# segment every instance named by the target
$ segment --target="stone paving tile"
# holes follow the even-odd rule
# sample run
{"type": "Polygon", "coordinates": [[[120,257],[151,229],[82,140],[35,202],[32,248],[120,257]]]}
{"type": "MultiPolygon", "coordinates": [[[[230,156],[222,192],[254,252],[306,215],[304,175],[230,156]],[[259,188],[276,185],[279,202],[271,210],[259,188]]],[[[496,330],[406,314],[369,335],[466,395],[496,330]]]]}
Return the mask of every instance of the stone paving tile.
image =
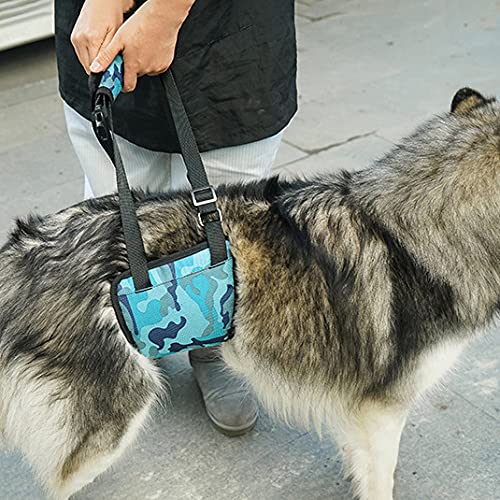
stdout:
{"type": "Polygon", "coordinates": [[[328,174],[342,169],[351,170],[357,170],[369,165],[375,160],[381,157],[389,151],[392,146],[390,142],[371,133],[370,135],[353,140],[342,145],[337,146],[316,154],[309,155],[301,159],[285,165],[278,169],[279,173],[291,178],[298,176],[301,177],[311,177],[320,174],[328,174]]]}
{"type": "Polygon", "coordinates": [[[48,140],[61,133],[65,129],[61,121],[57,119],[57,112],[60,105],[57,95],[47,95],[31,101],[23,101],[18,104],[10,106],[1,112],[9,116],[8,123],[9,127],[0,127],[0,154],[12,150],[21,146],[27,146],[33,142],[33,137],[37,140],[48,140]]]}
{"type": "Polygon", "coordinates": [[[22,102],[26,103],[35,101],[41,97],[50,96],[54,96],[57,92],[57,78],[53,77],[48,79],[26,84],[20,85],[1,91],[0,112],[7,114],[11,113],[11,110],[5,110],[2,108],[8,108],[16,105],[22,102]]]}
{"type": "MultiPolygon", "coordinates": [[[[15,186],[18,195],[35,198],[37,194],[55,185],[63,184],[71,180],[77,183],[81,183],[81,171],[75,155],[71,148],[69,139],[66,134],[60,133],[48,138],[32,139],[28,144],[11,149],[0,157],[2,184],[9,186],[15,186]]],[[[0,191],[0,202],[5,202],[12,198],[12,192],[0,191]]]]}
{"type": "Polygon", "coordinates": [[[30,143],[0,154],[0,203],[2,207],[0,214],[0,247],[3,243],[8,231],[16,217],[23,217],[30,213],[50,213],[74,204],[81,200],[83,193],[83,177],[75,155],[66,134],[60,133],[46,138],[37,136],[37,140],[30,143]]]}
{"type": "Polygon", "coordinates": [[[318,21],[330,17],[344,14],[343,8],[347,2],[343,2],[328,0],[300,0],[296,2],[296,9],[297,15],[312,21],[318,21]]]}
{"type": "Polygon", "coordinates": [[[395,499],[436,500],[498,500],[498,465],[500,458],[500,450],[498,436],[500,429],[498,422],[446,389],[442,389],[411,415],[402,437],[400,457],[396,474],[395,499]]]}
{"type": "Polygon", "coordinates": [[[46,135],[40,134],[26,138],[27,143],[13,147],[7,151],[0,154],[0,203],[2,207],[0,214],[0,246],[15,217],[22,217],[29,213],[50,213],[76,203],[81,199],[83,192],[83,177],[75,155],[71,147],[67,134],[60,132],[46,135]]]}
{"type": "Polygon", "coordinates": [[[447,110],[454,92],[464,85],[473,85],[490,92],[496,91],[495,54],[500,50],[500,39],[485,19],[497,16],[493,2],[482,0],[477,3],[461,4],[459,8],[444,8],[440,2],[401,3],[395,1],[346,3],[346,12],[354,8],[351,15],[330,18],[304,25],[300,32],[300,74],[301,111],[287,132],[289,142],[305,151],[322,148],[352,136],[374,130],[392,140],[397,138],[396,128],[405,133],[425,118],[435,113],[447,110]]]}
{"type": "MultiPolygon", "coordinates": [[[[19,113],[18,109],[6,111],[1,111],[4,108],[30,102],[36,106],[36,100],[41,97],[50,96],[56,97],[57,91],[56,62],[55,56],[54,41],[51,39],[0,53],[0,66],[2,70],[0,81],[0,111],[10,118],[15,113],[19,113]]],[[[31,116],[36,113],[35,109],[30,110],[28,105],[27,112],[23,112],[22,119],[30,121],[31,116]]],[[[49,109],[54,113],[54,108],[50,104],[49,109]]]]}
{"type": "Polygon", "coordinates": [[[450,377],[448,385],[449,389],[485,414],[497,421],[496,431],[500,434],[500,350],[499,329],[492,328],[490,334],[484,338],[476,341],[461,357],[453,375],[450,377]]]}
{"type": "Polygon", "coordinates": [[[54,78],[56,71],[56,63],[54,49],[54,39],[49,39],[35,44],[31,44],[8,51],[0,52],[0,66],[2,69],[0,81],[0,92],[10,89],[16,88],[20,88],[33,83],[39,83],[45,80],[54,78]]]}
{"type": "Polygon", "coordinates": [[[276,159],[273,166],[273,170],[279,170],[288,164],[308,156],[308,154],[302,151],[288,143],[283,141],[278,152],[276,159]]]}

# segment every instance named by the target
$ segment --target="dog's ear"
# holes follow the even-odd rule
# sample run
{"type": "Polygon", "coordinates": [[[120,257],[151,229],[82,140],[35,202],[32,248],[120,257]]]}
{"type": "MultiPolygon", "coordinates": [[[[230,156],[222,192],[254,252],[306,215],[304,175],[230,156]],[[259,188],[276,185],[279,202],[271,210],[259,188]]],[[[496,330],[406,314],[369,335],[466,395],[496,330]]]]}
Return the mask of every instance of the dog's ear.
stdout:
{"type": "Polygon", "coordinates": [[[482,104],[485,104],[489,101],[477,91],[467,87],[459,90],[455,95],[452,101],[451,108],[451,112],[456,114],[463,115],[467,114],[471,110],[482,104]]]}

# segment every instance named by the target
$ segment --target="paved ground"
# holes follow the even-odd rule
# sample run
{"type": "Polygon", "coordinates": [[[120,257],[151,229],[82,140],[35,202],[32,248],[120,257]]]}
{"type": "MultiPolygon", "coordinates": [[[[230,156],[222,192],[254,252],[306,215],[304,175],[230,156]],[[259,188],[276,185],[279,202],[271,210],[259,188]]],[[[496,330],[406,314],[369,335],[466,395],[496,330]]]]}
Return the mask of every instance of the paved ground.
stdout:
{"type": "MultiPolygon", "coordinates": [[[[428,116],[446,109],[455,90],[466,84],[492,94],[499,88],[498,57],[500,50],[497,3],[490,0],[421,1],[399,0],[302,0],[297,4],[300,45],[300,111],[288,131],[275,168],[286,175],[301,174],[307,175],[341,168],[359,168],[388,149],[396,140],[428,116]]],[[[217,434],[208,424],[190,371],[182,355],[163,364],[172,381],[172,403],[159,411],[147,431],[119,466],[75,498],[79,499],[294,500],[349,499],[348,484],[341,480],[334,446],[309,434],[289,429],[263,415],[252,435],[232,440],[217,434]]],[[[396,500],[498,500],[500,496],[500,336],[495,332],[470,348],[455,374],[449,376],[443,388],[412,414],[403,436],[401,454],[396,480],[396,500]]],[[[45,42],[0,55],[0,233],[0,245],[14,216],[33,211],[50,212],[80,200],[83,180],[65,132],[57,90],[52,42],[45,42]]],[[[27,468],[16,454],[0,453],[0,498],[4,500],[44,499],[27,468]]]]}

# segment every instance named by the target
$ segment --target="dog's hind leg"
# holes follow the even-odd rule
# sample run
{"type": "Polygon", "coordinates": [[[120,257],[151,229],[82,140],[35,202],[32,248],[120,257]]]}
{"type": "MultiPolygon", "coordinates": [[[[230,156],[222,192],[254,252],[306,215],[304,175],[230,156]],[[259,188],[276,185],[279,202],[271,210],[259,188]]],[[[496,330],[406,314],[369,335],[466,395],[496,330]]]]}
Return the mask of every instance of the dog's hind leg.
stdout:
{"type": "Polygon", "coordinates": [[[95,395],[82,404],[78,404],[73,413],[78,415],[76,429],[69,427],[71,447],[71,451],[65,454],[57,473],[52,475],[50,489],[56,492],[57,498],[67,498],[91,482],[113,464],[137,436],[147,419],[153,404],[156,400],[161,389],[160,377],[153,364],[135,352],[133,356],[134,361],[128,363],[128,367],[123,369],[121,375],[112,383],[108,380],[105,398],[95,395]],[[93,405],[90,410],[83,405],[93,405]]]}
{"type": "Polygon", "coordinates": [[[144,423],[161,389],[160,376],[153,364],[136,353],[126,358],[115,352],[117,359],[103,367],[97,376],[98,384],[81,384],[76,380],[52,380],[48,377],[33,378],[25,366],[19,366],[8,372],[8,387],[4,384],[2,393],[6,398],[6,410],[3,415],[6,441],[10,447],[20,449],[52,499],[65,500],[92,481],[114,463],[133,440],[144,423]]]}
{"type": "Polygon", "coordinates": [[[397,462],[401,434],[406,420],[407,410],[399,407],[384,407],[378,404],[366,403],[358,411],[350,415],[342,429],[336,431],[336,438],[344,453],[344,466],[346,474],[352,478],[354,492],[360,500],[393,500],[394,474],[397,462]]]}
{"type": "Polygon", "coordinates": [[[51,478],[49,487],[57,499],[66,499],[87,485],[94,481],[94,479],[105,471],[117,461],[128,446],[134,440],[147,418],[151,404],[147,404],[138,414],[132,416],[124,428],[115,428],[106,424],[95,432],[82,438],[70,454],[66,457],[62,466],[51,478]]]}

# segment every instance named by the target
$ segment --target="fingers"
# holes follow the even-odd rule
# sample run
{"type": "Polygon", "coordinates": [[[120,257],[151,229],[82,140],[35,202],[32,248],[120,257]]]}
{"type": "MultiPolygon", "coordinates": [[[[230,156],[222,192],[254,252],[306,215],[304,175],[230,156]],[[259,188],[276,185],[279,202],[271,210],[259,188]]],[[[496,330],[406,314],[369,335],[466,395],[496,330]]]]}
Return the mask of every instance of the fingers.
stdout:
{"type": "Polygon", "coordinates": [[[161,63],[163,64],[151,67],[154,69],[141,69],[139,64],[137,51],[131,50],[124,49],[123,53],[124,63],[124,81],[123,92],[133,92],[137,85],[138,78],[146,75],[153,76],[159,75],[167,71],[172,61],[171,59],[166,63],[161,63]]]}
{"type": "Polygon", "coordinates": [[[166,54],[164,58],[158,63],[150,69],[146,71],[139,75],[140,76],[144,75],[153,76],[157,76],[162,74],[166,72],[172,63],[173,61],[173,52],[170,54],[166,54]]]}
{"type": "Polygon", "coordinates": [[[126,49],[123,54],[125,67],[124,68],[124,92],[131,92],[135,90],[138,78],[146,75],[151,76],[156,76],[162,74],[168,70],[173,60],[171,57],[167,62],[163,62],[159,65],[153,66],[149,66],[153,69],[140,69],[137,60],[137,54],[131,56],[126,49]]]}
{"type": "Polygon", "coordinates": [[[121,52],[124,60],[124,73],[123,92],[131,92],[135,90],[138,78],[145,75],[158,75],[164,73],[170,66],[173,60],[174,49],[160,59],[149,57],[146,60],[142,57],[141,48],[132,43],[125,43],[124,40],[127,40],[126,33],[119,29],[114,36],[111,33],[107,35],[105,41],[95,57],[92,49],[89,49],[87,55],[82,53],[82,59],[86,58],[90,60],[90,71],[94,73],[99,73],[105,71],[113,61],[118,54],[121,52]]]}
{"type": "Polygon", "coordinates": [[[90,49],[87,54],[83,53],[80,62],[88,60],[91,62],[88,66],[91,72],[96,73],[100,73],[106,70],[110,65],[118,54],[122,53],[124,61],[124,73],[123,92],[132,92],[136,88],[138,76],[138,72],[137,57],[129,54],[125,48],[119,31],[113,37],[113,33],[108,33],[100,49],[90,49]]]}
{"type": "Polygon", "coordinates": [[[166,64],[168,65],[163,65],[160,67],[155,68],[154,70],[148,71],[145,73],[143,73],[149,76],[157,76],[162,74],[166,72],[170,66],[170,64],[166,64]]]}
{"type": "Polygon", "coordinates": [[[123,54],[124,62],[124,79],[123,92],[133,92],[137,86],[138,72],[138,68],[136,58],[132,57],[125,50],[123,54]]]}
{"type": "Polygon", "coordinates": [[[130,57],[122,41],[119,33],[117,33],[108,44],[104,45],[95,58],[90,66],[90,70],[94,73],[99,73],[105,71],[120,52],[123,52],[124,66],[124,73],[123,92],[132,92],[136,88],[138,76],[138,72],[137,57],[130,57]]]}
{"type": "Polygon", "coordinates": [[[89,69],[91,61],[89,57],[88,46],[88,39],[87,34],[77,31],[73,31],[70,38],[72,44],[74,48],[78,58],[85,71],[89,74],[89,69]]]}
{"type": "Polygon", "coordinates": [[[87,74],[90,74],[90,68],[91,64],[97,56],[102,46],[105,47],[112,41],[114,33],[112,31],[108,31],[105,36],[96,34],[98,33],[74,31],[71,36],[71,41],[80,62],[84,68],[87,74]]]}
{"type": "Polygon", "coordinates": [[[118,33],[112,38],[111,42],[101,48],[98,54],[92,62],[90,66],[90,71],[94,73],[99,73],[104,71],[112,62],[115,58],[124,48],[123,43],[118,33]]]}
{"type": "Polygon", "coordinates": [[[109,45],[113,39],[115,32],[113,31],[108,31],[106,35],[102,41],[99,45],[95,44],[96,45],[89,46],[88,50],[89,70],[91,64],[97,57],[101,49],[109,45]]]}

